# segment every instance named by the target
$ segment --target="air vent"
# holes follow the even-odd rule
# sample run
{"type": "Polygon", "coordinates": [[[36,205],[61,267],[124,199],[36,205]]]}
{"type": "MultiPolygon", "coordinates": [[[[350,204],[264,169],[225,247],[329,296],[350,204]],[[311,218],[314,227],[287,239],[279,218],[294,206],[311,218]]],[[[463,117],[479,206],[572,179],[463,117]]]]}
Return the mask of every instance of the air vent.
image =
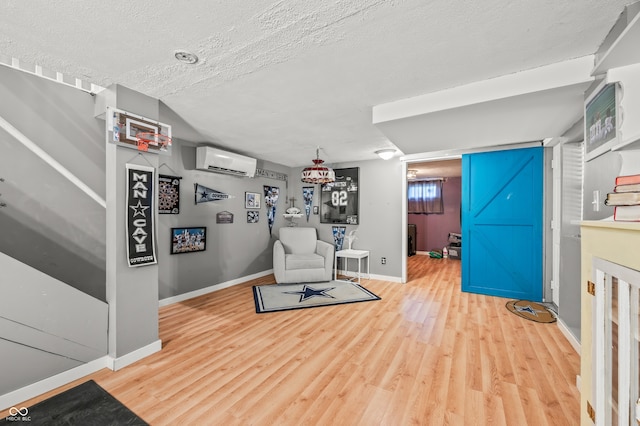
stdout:
{"type": "Polygon", "coordinates": [[[239,176],[248,176],[248,173],[243,171],[234,170],[218,167],[212,166],[208,166],[208,170],[219,173],[229,174],[239,176]]]}
{"type": "Polygon", "coordinates": [[[196,169],[242,177],[253,177],[256,171],[257,161],[256,159],[248,157],[238,154],[221,150],[210,146],[202,146],[196,148],[196,169]]]}

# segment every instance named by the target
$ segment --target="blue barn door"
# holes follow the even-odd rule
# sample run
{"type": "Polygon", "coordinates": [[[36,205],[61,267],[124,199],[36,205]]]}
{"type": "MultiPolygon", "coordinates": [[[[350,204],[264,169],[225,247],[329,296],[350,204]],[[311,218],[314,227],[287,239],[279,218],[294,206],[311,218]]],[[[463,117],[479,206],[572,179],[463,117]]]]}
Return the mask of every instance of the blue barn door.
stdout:
{"type": "Polygon", "coordinates": [[[541,301],[543,285],[543,193],[543,147],[528,148],[462,155],[462,287],[463,291],[515,299],[541,301]]]}

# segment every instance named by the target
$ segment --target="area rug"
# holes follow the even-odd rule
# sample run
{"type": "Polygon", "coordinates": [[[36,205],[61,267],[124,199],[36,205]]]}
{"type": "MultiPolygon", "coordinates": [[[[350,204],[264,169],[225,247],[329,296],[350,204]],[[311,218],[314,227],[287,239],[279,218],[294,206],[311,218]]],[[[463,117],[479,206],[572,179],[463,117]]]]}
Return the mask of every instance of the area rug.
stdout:
{"type": "Polygon", "coordinates": [[[18,424],[27,425],[63,425],[67,426],[78,425],[86,426],[123,425],[149,425],[92,380],[90,380],[66,391],[38,403],[30,407],[17,406],[10,409],[8,417],[0,419],[0,424],[14,425],[18,424]]]}
{"type": "Polygon", "coordinates": [[[267,285],[253,286],[253,290],[256,313],[264,313],[342,304],[379,300],[379,297],[356,283],[345,281],[332,281],[319,283],[267,285]]]}
{"type": "Polygon", "coordinates": [[[506,308],[511,312],[523,318],[533,321],[543,323],[551,323],[556,322],[556,317],[553,312],[540,303],[521,300],[511,301],[506,303],[506,308]]]}

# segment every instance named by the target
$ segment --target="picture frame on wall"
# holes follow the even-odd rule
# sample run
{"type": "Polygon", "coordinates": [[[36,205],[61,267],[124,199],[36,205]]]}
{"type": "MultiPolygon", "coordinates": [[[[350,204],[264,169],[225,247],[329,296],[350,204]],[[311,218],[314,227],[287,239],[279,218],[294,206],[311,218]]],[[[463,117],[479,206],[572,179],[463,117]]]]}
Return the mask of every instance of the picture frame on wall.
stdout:
{"type": "Polygon", "coordinates": [[[314,215],[318,215],[319,213],[319,206],[315,205],[317,206],[313,206],[313,213],[314,215]]]}
{"type": "Polygon", "coordinates": [[[249,192],[245,192],[245,208],[248,209],[260,209],[261,205],[261,194],[259,193],[249,192]]]}
{"type": "Polygon", "coordinates": [[[216,214],[216,223],[221,224],[232,224],[234,220],[234,214],[228,211],[223,211],[216,214]]]}
{"type": "Polygon", "coordinates": [[[177,227],[175,228],[171,228],[171,254],[177,254],[199,252],[206,250],[206,237],[207,227],[177,227]]]}
{"type": "Polygon", "coordinates": [[[247,223],[258,223],[259,221],[259,211],[255,211],[251,210],[249,211],[247,211],[247,223]]]}
{"type": "Polygon", "coordinates": [[[620,136],[619,127],[620,118],[619,103],[620,91],[617,83],[606,84],[606,82],[602,82],[585,100],[584,130],[585,146],[585,160],[589,161],[609,151],[619,143],[620,136]]]}
{"type": "Polygon", "coordinates": [[[320,223],[357,225],[359,221],[359,167],[354,168],[334,169],[336,180],[330,183],[322,184],[320,194],[320,223]]]}

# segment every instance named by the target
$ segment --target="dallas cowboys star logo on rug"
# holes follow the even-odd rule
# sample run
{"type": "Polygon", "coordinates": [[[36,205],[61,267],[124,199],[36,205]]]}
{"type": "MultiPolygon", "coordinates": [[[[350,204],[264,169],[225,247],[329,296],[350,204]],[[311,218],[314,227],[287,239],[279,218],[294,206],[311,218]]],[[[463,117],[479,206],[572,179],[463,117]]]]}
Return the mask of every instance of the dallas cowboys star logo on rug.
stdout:
{"type": "Polygon", "coordinates": [[[541,323],[552,323],[557,321],[556,314],[551,308],[539,303],[525,300],[512,300],[507,302],[505,306],[507,310],[525,319],[541,323]]]}
{"type": "Polygon", "coordinates": [[[546,312],[533,309],[530,305],[526,305],[528,306],[514,306],[515,310],[519,312],[525,312],[537,317],[539,313],[546,312]]]}
{"type": "Polygon", "coordinates": [[[290,294],[296,294],[300,295],[299,303],[309,299],[315,297],[320,297],[335,298],[331,295],[327,294],[328,291],[335,289],[335,287],[332,287],[324,289],[315,289],[309,286],[304,285],[302,290],[298,291],[288,292],[283,293],[290,294]]]}

